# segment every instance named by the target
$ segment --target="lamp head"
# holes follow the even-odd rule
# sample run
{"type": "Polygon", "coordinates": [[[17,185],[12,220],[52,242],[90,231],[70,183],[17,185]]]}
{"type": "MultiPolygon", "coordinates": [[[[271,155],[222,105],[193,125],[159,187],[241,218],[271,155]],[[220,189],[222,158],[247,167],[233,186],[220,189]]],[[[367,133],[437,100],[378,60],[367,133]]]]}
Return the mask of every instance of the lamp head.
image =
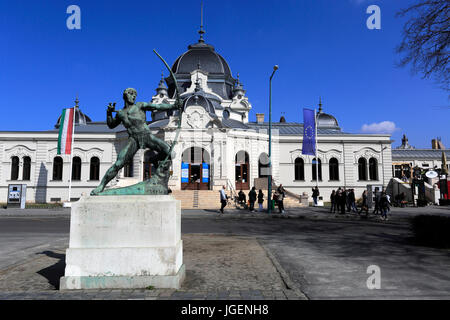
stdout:
{"type": "Polygon", "coordinates": [[[279,69],[279,67],[280,66],[276,65],[273,67],[274,71],[275,71],[279,69]]]}

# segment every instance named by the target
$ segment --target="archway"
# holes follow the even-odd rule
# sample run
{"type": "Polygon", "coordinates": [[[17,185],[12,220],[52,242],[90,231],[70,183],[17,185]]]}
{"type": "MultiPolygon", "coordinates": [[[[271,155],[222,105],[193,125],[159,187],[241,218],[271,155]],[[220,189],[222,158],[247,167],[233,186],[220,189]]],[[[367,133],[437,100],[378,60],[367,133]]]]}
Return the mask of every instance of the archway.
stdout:
{"type": "Polygon", "coordinates": [[[209,190],[210,186],[210,157],[208,152],[202,148],[198,147],[192,147],[185,149],[182,155],[181,170],[181,190],[209,190]]]}
{"type": "Polygon", "coordinates": [[[259,157],[258,168],[258,177],[261,178],[267,177],[270,175],[269,158],[267,154],[265,153],[261,153],[259,157]]]}
{"type": "Polygon", "coordinates": [[[247,152],[241,150],[236,154],[235,161],[235,178],[236,190],[248,190],[249,188],[249,157],[247,152]]]}
{"type": "MultiPolygon", "coordinates": [[[[156,170],[155,165],[156,160],[158,156],[157,152],[153,150],[148,150],[144,153],[143,170],[143,179],[144,181],[151,178],[152,174],[154,174],[155,170],[156,170]]],[[[131,161],[125,170],[125,176],[132,176],[131,171],[132,173],[132,165],[133,167],[132,161],[131,161]]]]}

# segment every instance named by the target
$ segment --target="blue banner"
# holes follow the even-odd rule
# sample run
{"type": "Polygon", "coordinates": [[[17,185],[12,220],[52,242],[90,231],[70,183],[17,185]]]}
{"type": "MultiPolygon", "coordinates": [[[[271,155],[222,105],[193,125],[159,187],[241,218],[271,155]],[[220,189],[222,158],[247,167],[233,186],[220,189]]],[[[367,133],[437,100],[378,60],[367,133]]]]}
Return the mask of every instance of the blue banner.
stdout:
{"type": "Polygon", "coordinates": [[[208,183],[209,181],[209,164],[205,163],[203,163],[202,166],[202,183],[208,183]]]}
{"type": "Polygon", "coordinates": [[[182,162],[181,167],[181,182],[184,183],[188,183],[189,181],[189,164],[187,163],[182,162]]]}
{"type": "Polygon", "coordinates": [[[307,109],[303,109],[303,119],[304,121],[303,126],[304,130],[303,133],[303,137],[302,154],[307,155],[315,155],[316,138],[315,134],[316,130],[315,125],[315,114],[314,110],[307,109]]]}

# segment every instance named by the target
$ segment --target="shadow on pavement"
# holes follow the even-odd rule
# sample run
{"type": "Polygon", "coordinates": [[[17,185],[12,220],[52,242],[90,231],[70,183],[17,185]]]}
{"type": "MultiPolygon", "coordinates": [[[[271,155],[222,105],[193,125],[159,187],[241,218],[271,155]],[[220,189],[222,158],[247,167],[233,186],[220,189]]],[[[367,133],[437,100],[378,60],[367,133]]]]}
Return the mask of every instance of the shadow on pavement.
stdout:
{"type": "Polygon", "coordinates": [[[44,251],[36,254],[41,254],[45,255],[51,258],[58,259],[58,262],[48,267],[41,270],[37,271],[38,274],[46,278],[51,285],[57,290],[59,290],[60,277],[64,276],[65,266],[65,254],[56,253],[52,251],[44,251]]]}

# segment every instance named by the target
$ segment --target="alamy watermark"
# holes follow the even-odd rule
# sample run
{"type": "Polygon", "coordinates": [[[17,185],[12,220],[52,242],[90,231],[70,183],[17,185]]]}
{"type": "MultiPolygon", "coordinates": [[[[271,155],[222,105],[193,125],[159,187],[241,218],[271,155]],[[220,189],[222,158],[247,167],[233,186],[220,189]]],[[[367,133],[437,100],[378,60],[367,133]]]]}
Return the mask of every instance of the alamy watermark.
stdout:
{"type": "Polygon", "coordinates": [[[66,25],[69,30],[73,30],[75,29],[80,30],[81,28],[81,11],[79,6],[75,5],[71,5],[67,7],[66,13],[71,15],[67,18],[66,23],[66,25]]]}
{"type": "Polygon", "coordinates": [[[367,28],[370,30],[375,30],[373,29],[380,30],[381,28],[381,10],[379,6],[375,5],[371,5],[367,8],[366,12],[367,14],[371,14],[368,18],[366,22],[367,28]]]}
{"type": "Polygon", "coordinates": [[[367,274],[370,274],[366,282],[367,288],[371,290],[376,289],[381,289],[381,270],[379,266],[377,265],[369,265],[367,269],[367,274]]]}

